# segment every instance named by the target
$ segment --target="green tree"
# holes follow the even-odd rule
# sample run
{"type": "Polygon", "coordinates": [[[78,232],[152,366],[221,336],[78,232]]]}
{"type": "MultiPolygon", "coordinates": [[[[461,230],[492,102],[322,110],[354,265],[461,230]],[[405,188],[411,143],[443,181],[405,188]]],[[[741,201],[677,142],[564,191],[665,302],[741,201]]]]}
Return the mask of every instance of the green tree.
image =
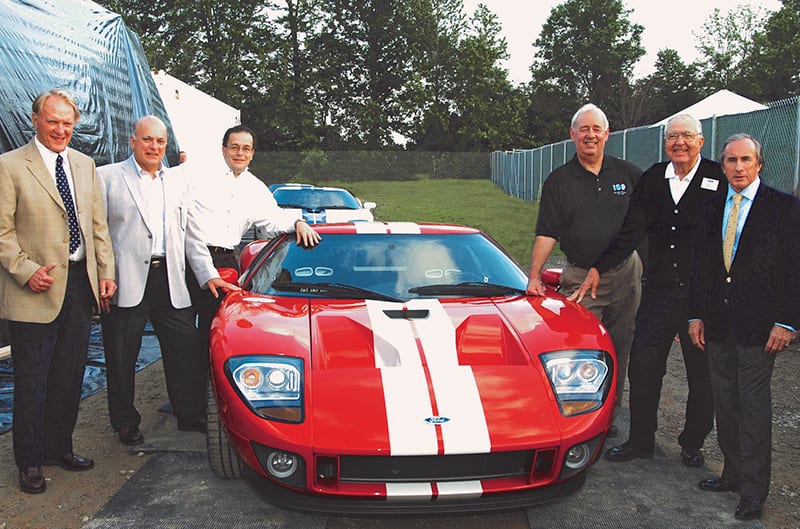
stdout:
{"type": "Polygon", "coordinates": [[[764,102],[769,102],[800,95],[800,0],[783,0],[783,6],[770,16],[766,23],[764,30],[756,33],[753,39],[753,49],[751,54],[746,60],[746,68],[748,85],[753,91],[752,96],[764,102]]]}
{"type": "Polygon", "coordinates": [[[162,4],[138,0],[106,0],[103,5],[121,14],[127,26],[138,34],[147,55],[151,68],[165,71],[187,83],[237,108],[241,108],[253,87],[250,83],[251,75],[263,61],[264,56],[272,51],[269,43],[273,42],[264,2],[259,0],[177,0],[162,4]]]}
{"type": "Polygon", "coordinates": [[[454,111],[454,126],[452,131],[456,136],[455,149],[460,151],[509,149],[519,145],[518,140],[523,129],[522,118],[524,110],[524,101],[519,90],[515,89],[508,79],[508,74],[498,63],[508,57],[506,40],[500,36],[501,27],[496,16],[484,4],[479,4],[470,24],[470,34],[459,43],[453,100],[454,111]]]}
{"type": "Polygon", "coordinates": [[[638,124],[646,124],[653,123],[678,112],[702,99],[707,93],[700,81],[697,63],[685,64],[676,50],[667,48],[659,51],[655,64],[655,71],[644,79],[638,81],[638,90],[642,95],[641,99],[644,103],[638,124]]]}
{"type": "Polygon", "coordinates": [[[642,26],[631,22],[629,18],[631,10],[625,9],[621,0],[568,0],[553,8],[534,45],[536,49],[532,66],[531,105],[535,108],[529,113],[534,120],[531,131],[536,140],[548,141],[565,138],[566,129],[556,138],[541,137],[538,131],[547,128],[547,120],[555,111],[551,108],[541,108],[539,97],[547,103],[561,102],[567,106],[557,109],[558,113],[572,115],[579,105],[591,101],[604,109],[614,127],[621,127],[622,103],[620,96],[632,73],[633,66],[645,52],[641,45],[642,26]]]}
{"type": "Polygon", "coordinates": [[[261,143],[273,149],[288,150],[302,150],[315,148],[323,135],[324,112],[319,92],[325,88],[318,78],[314,50],[306,46],[306,42],[320,31],[323,16],[317,0],[281,0],[273,5],[271,11],[274,18],[271,34],[273,52],[264,56],[258,68],[252,72],[253,88],[249,94],[250,98],[242,109],[245,121],[256,129],[261,143]]]}
{"type": "Polygon", "coordinates": [[[754,37],[763,27],[768,13],[765,9],[744,4],[723,14],[719,9],[714,9],[704,23],[700,32],[695,32],[694,35],[698,40],[696,47],[703,57],[700,67],[704,85],[712,92],[722,89],[728,89],[745,95],[753,90],[747,83],[748,73],[745,69],[747,65],[746,58],[752,56],[754,49],[754,37]]]}
{"type": "Polygon", "coordinates": [[[411,62],[408,35],[414,34],[407,3],[401,0],[323,0],[320,5],[326,13],[323,29],[307,44],[317,50],[318,82],[328,85],[321,95],[326,112],[325,122],[333,126],[332,131],[347,145],[376,149],[394,145],[394,134],[403,132],[406,126],[403,101],[406,82],[411,76],[411,62]]]}
{"type": "Polygon", "coordinates": [[[413,47],[412,60],[412,73],[407,92],[409,130],[407,147],[416,150],[446,151],[453,150],[456,141],[451,126],[451,119],[455,111],[453,99],[457,81],[454,73],[458,67],[459,42],[468,29],[462,0],[412,0],[416,24],[415,36],[411,43],[413,47]]]}

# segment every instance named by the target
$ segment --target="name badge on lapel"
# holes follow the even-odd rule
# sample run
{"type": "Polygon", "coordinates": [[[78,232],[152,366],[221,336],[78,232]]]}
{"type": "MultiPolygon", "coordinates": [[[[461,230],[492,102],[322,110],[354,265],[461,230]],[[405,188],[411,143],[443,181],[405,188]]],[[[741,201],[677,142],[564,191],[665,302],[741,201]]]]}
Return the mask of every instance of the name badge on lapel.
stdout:
{"type": "Polygon", "coordinates": [[[714,179],[710,178],[703,178],[701,185],[701,189],[704,189],[712,191],[717,191],[719,184],[719,180],[714,179]]]}

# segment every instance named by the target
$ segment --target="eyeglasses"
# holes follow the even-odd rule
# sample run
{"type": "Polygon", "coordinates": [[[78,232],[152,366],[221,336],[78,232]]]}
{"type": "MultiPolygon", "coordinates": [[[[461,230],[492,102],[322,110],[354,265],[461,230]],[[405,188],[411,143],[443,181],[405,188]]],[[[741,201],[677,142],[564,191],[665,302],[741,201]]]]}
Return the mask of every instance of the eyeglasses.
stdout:
{"type": "Polygon", "coordinates": [[[675,132],[667,133],[665,137],[668,142],[672,143],[678,141],[679,138],[682,138],[687,141],[691,141],[701,134],[700,133],[687,131],[681,132],[675,132]]]}
{"type": "Polygon", "coordinates": [[[225,146],[225,148],[231,151],[236,152],[240,152],[244,154],[249,154],[254,150],[248,145],[244,145],[242,146],[235,144],[229,146],[225,146]]]}

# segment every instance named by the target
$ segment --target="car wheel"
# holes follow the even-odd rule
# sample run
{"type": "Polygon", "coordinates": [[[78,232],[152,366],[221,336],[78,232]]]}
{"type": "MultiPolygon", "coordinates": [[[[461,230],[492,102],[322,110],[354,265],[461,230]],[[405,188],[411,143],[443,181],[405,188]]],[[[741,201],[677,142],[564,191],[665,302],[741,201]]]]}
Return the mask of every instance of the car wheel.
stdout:
{"type": "Polygon", "coordinates": [[[237,453],[233,450],[219,416],[217,403],[212,385],[209,382],[207,392],[207,428],[206,439],[207,455],[210,467],[213,473],[219,477],[226,478],[242,478],[243,462],[237,453]]]}

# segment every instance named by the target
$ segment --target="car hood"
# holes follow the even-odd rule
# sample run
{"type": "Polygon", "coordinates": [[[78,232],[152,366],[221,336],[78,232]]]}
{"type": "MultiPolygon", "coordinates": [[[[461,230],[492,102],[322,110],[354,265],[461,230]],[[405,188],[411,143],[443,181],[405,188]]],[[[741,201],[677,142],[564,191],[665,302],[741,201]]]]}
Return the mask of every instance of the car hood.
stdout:
{"type": "MultiPolygon", "coordinates": [[[[473,453],[556,445],[570,426],[561,415],[538,356],[541,352],[573,348],[610,348],[605,331],[587,311],[557,298],[528,298],[521,296],[510,298],[455,300],[420,299],[402,303],[371,301],[348,302],[311,300],[309,315],[311,365],[307,409],[311,419],[313,443],[319,453],[372,453],[376,455],[423,455],[473,453]]],[[[591,420],[584,416],[576,422],[591,420]]]]}

